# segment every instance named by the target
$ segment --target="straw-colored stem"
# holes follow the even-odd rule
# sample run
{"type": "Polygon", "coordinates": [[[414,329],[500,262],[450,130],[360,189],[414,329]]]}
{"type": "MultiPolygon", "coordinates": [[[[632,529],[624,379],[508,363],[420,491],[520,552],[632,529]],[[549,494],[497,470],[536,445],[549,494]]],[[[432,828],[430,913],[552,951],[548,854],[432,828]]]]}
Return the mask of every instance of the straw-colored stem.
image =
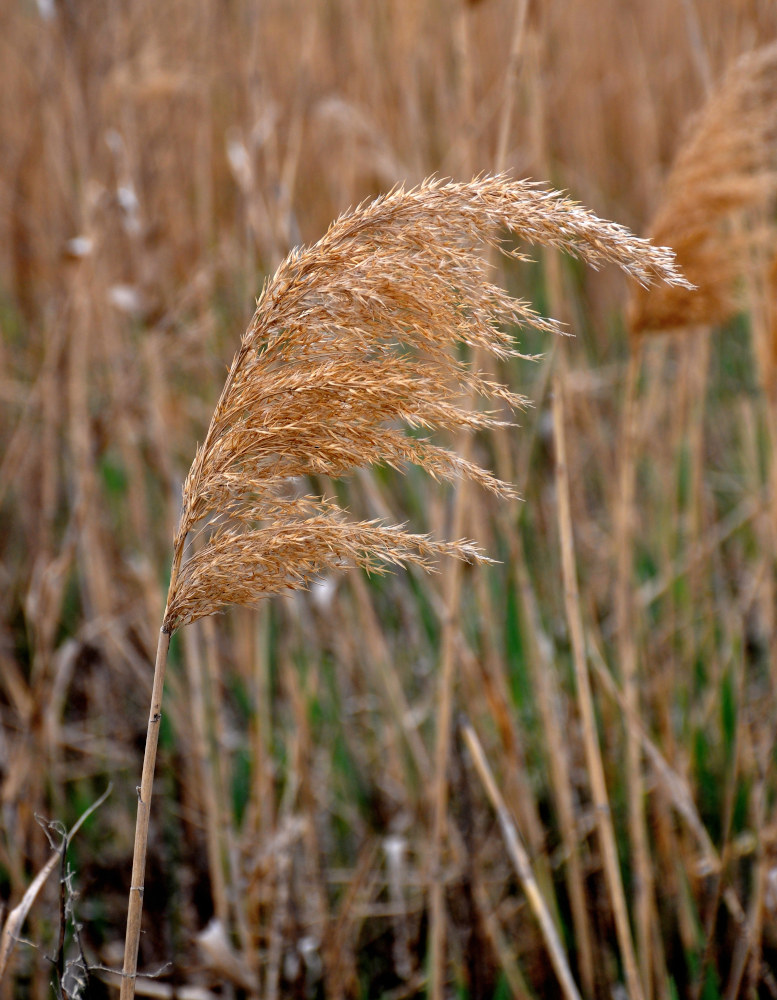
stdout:
{"type": "Polygon", "coordinates": [[[365,669],[369,670],[377,683],[382,687],[396,730],[406,744],[415,774],[414,780],[421,775],[425,781],[430,772],[430,762],[428,754],[413,717],[395,665],[392,661],[363,577],[359,574],[353,574],[350,581],[356,604],[361,631],[365,638],[365,644],[370,650],[370,655],[364,658],[365,669]]]}
{"type": "Polygon", "coordinates": [[[549,909],[541,893],[533,872],[528,854],[521,841],[520,836],[498,787],[479,740],[470,723],[464,719],[461,726],[462,733],[473,760],[476,769],[498,818],[507,849],[530,905],[536,916],[557,977],[567,1000],[581,1000],[580,994],[575,983],[565,956],[558,931],[554,923],[549,909]]]}
{"type": "MultiPolygon", "coordinates": [[[[449,756],[455,658],[455,646],[461,591],[461,565],[457,561],[451,568],[445,595],[445,616],[443,624],[440,687],[435,754],[435,777],[433,817],[430,943],[431,972],[430,993],[432,1000],[442,1000],[444,976],[444,890],[441,858],[445,828],[448,792],[447,783],[447,765],[449,756]]],[[[504,170],[513,109],[515,84],[522,49],[528,0],[516,0],[514,7],[513,30],[504,81],[504,101],[501,111],[496,158],[496,169],[504,170]]],[[[469,43],[467,15],[461,12],[457,21],[457,35],[461,50],[461,101],[465,110],[464,119],[470,125],[472,121],[472,85],[469,62],[469,43]]],[[[468,492],[467,483],[462,481],[456,491],[454,503],[452,537],[460,537],[464,527],[468,492]]],[[[470,439],[463,436],[458,449],[465,459],[469,457],[470,439]]],[[[475,350],[472,365],[477,370],[480,366],[480,352],[475,350]]]]}
{"type": "Polygon", "coordinates": [[[211,717],[208,721],[208,731],[213,733],[208,743],[214,752],[211,761],[211,767],[215,788],[214,797],[217,810],[216,814],[222,876],[226,876],[225,885],[228,905],[234,915],[237,939],[244,954],[250,955],[249,934],[240,894],[237,888],[237,863],[228,793],[229,784],[224,762],[228,760],[226,729],[223,705],[220,695],[221,687],[214,618],[206,618],[202,624],[204,643],[206,673],[204,678],[206,691],[205,703],[211,708],[211,717]]]}
{"type": "Polygon", "coordinates": [[[581,987],[585,996],[593,996],[595,988],[593,938],[586,902],[584,870],[570,767],[568,742],[562,716],[561,699],[555,667],[548,652],[549,642],[542,641],[540,619],[536,598],[531,588],[522,537],[517,531],[512,555],[521,606],[523,627],[526,631],[532,682],[548,752],[552,789],[566,860],[566,876],[578,956],[581,987]]]}
{"type": "Polygon", "coordinates": [[[495,162],[499,170],[504,169],[507,162],[508,146],[510,140],[513,111],[517,87],[517,77],[523,51],[529,0],[516,0],[514,7],[513,31],[503,86],[503,101],[500,117],[495,162]]]}
{"type": "Polygon", "coordinates": [[[777,692],[777,624],[774,613],[774,592],[777,581],[775,574],[777,570],[777,374],[775,370],[777,339],[774,314],[768,309],[769,294],[763,280],[759,281],[748,271],[746,278],[746,286],[751,318],[754,353],[765,404],[765,426],[768,449],[768,516],[762,519],[759,529],[763,534],[764,549],[772,555],[772,569],[765,579],[763,607],[767,609],[766,620],[768,630],[769,660],[773,690],[777,692]]]}
{"type": "MultiPolygon", "coordinates": [[[[452,564],[446,582],[444,606],[446,610],[443,627],[434,769],[431,893],[430,900],[431,919],[430,924],[431,1000],[442,1000],[444,993],[444,966],[445,934],[444,887],[442,854],[444,844],[448,795],[447,772],[450,752],[455,658],[458,616],[460,604],[462,573],[461,563],[457,561],[452,564]]],[[[456,497],[452,537],[461,537],[466,505],[464,500],[468,484],[462,483],[456,497]]]]}
{"type": "Polygon", "coordinates": [[[759,781],[754,792],[753,821],[756,843],[755,863],[752,878],[752,895],[746,919],[742,921],[738,938],[733,950],[730,975],[725,994],[725,1000],[734,1000],[741,995],[755,995],[755,989],[742,989],[742,982],[747,970],[748,962],[752,963],[757,973],[760,957],[764,910],[769,864],[763,843],[767,799],[765,790],[767,762],[773,752],[773,742],[769,741],[772,745],[768,747],[768,756],[759,747],[759,781]]]}
{"type": "MultiPolygon", "coordinates": [[[[615,604],[616,608],[618,656],[623,680],[624,698],[630,714],[637,717],[639,710],[638,664],[632,571],[634,530],[637,421],[637,387],[642,355],[642,337],[637,337],[630,357],[627,372],[621,442],[619,488],[616,505],[615,532],[617,563],[615,604]]],[[[628,792],[629,836],[634,865],[635,920],[638,958],[643,987],[647,996],[651,995],[651,929],[654,917],[652,874],[645,825],[644,788],[641,749],[639,735],[626,719],[626,768],[628,792]]]]}
{"type": "Polygon", "coordinates": [[[721,830],[722,848],[719,868],[714,877],[714,892],[705,917],[704,928],[704,938],[705,942],[690,1000],[700,1000],[705,985],[707,972],[713,959],[716,942],[715,935],[719,917],[719,911],[725,887],[725,875],[734,852],[732,838],[732,824],[736,797],[739,785],[742,744],[746,741],[747,735],[743,731],[748,727],[743,710],[745,669],[743,657],[739,656],[736,662],[736,697],[737,721],[734,731],[734,739],[724,795],[721,830]]]}
{"type": "Polygon", "coordinates": [[[482,880],[478,879],[474,885],[475,898],[483,916],[486,934],[498,958],[513,1000],[533,1000],[534,994],[527,985],[516,958],[514,942],[504,931],[501,925],[498,912],[489,898],[482,880]]]}
{"type": "Polygon", "coordinates": [[[626,975],[628,993],[632,1000],[642,1000],[643,992],[637,966],[630,928],[600,750],[598,743],[592,694],[586,661],[583,625],[577,581],[572,525],[564,427],[563,382],[555,375],[553,386],[553,413],[559,529],[566,610],[572,648],[586,759],[594,802],[597,826],[605,873],[612,904],[617,936],[626,975]]]}
{"type": "MultiPolygon", "coordinates": [[[[479,615],[479,638],[481,646],[479,654],[471,658],[476,670],[471,671],[473,696],[482,697],[494,719],[500,738],[505,770],[504,796],[508,806],[515,815],[537,866],[537,876],[546,897],[556,905],[554,885],[548,856],[545,832],[533,791],[526,759],[526,753],[511,699],[505,659],[496,645],[496,638],[499,634],[498,612],[485,573],[474,574],[473,584],[479,615]]],[[[487,530],[482,510],[474,505],[471,511],[473,536],[485,538],[487,530]]]]}
{"type": "MultiPolygon", "coordinates": [[[[711,332],[709,328],[703,327],[693,331],[688,341],[687,365],[690,376],[690,389],[692,396],[689,411],[688,445],[690,456],[690,546],[694,547],[703,536],[705,527],[704,494],[704,473],[705,467],[704,436],[705,401],[711,352],[711,332]]],[[[701,583],[701,571],[693,570],[691,576],[693,592],[697,593],[701,583]]]]}
{"type": "Polygon", "coordinates": [[[224,872],[222,840],[219,827],[220,812],[210,742],[204,683],[204,669],[200,652],[202,638],[196,622],[192,628],[184,630],[186,672],[190,690],[194,742],[197,767],[202,794],[202,806],[204,817],[208,866],[215,917],[226,927],[229,917],[229,910],[224,872]]]}
{"type": "Polygon", "coordinates": [[[147,844],[154,773],[161,720],[161,708],[167,659],[171,635],[162,629],[159,638],[154,673],[151,702],[141,782],[138,792],[138,807],[128,911],[124,961],[120,996],[121,1000],[130,1000],[134,998],[143,901],[147,844]]]}
{"type": "MultiPolygon", "coordinates": [[[[433,782],[429,951],[430,955],[430,1000],[443,1000],[446,962],[445,949],[445,914],[443,857],[448,799],[448,767],[449,763],[456,660],[456,638],[462,579],[462,565],[457,560],[448,571],[443,591],[444,595],[436,727],[433,782]]],[[[459,149],[458,166],[466,171],[470,169],[471,145],[467,141],[474,122],[473,83],[471,61],[469,12],[462,6],[455,18],[454,31],[459,79],[457,99],[460,106],[464,143],[459,149]]],[[[463,480],[457,486],[454,494],[452,520],[452,537],[462,537],[465,520],[467,485],[463,480]]],[[[458,449],[465,459],[470,459],[470,437],[462,436],[458,442],[458,449]]],[[[474,352],[473,367],[477,368],[478,351],[474,352]]]]}
{"type": "Polygon", "coordinates": [[[647,732],[642,721],[627,704],[622,692],[609,672],[596,642],[589,640],[590,661],[594,675],[598,680],[603,691],[616,702],[624,717],[625,724],[638,736],[645,756],[650,762],[655,779],[695,840],[701,855],[701,864],[711,873],[718,874],[722,867],[719,855],[698,813],[691,790],[685,777],[671,766],[647,732]]]}

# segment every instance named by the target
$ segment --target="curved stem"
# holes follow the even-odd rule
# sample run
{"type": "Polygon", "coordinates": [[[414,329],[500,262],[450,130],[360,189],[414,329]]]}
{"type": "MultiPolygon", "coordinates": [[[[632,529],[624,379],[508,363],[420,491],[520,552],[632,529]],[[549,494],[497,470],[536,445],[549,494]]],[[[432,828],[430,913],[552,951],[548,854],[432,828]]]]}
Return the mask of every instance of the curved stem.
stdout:
{"type": "Polygon", "coordinates": [[[167,658],[171,634],[161,629],[158,645],[155,664],[150,711],[141,782],[138,792],[138,805],[131,880],[120,1000],[134,1000],[141,924],[150,810],[153,787],[153,781],[161,719],[161,707],[167,658]]]}

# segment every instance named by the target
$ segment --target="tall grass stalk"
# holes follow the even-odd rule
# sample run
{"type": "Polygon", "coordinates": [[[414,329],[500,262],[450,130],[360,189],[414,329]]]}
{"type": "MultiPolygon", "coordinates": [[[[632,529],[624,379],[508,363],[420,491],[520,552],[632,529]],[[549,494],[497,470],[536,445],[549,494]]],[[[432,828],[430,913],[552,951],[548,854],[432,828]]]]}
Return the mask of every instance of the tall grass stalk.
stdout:
{"type": "MultiPolygon", "coordinates": [[[[636,512],[635,503],[636,451],[638,431],[637,387],[642,355],[643,337],[637,337],[627,367],[619,453],[618,493],[615,506],[615,550],[616,554],[615,603],[618,657],[623,680],[624,696],[630,714],[639,717],[638,655],[638,633],[634,605],[633,568],[633,543],[636,512]]],[[[653,896],[653,880],[645,820],[644,787],[641,748],[638,735],[631,724],[626,722],[626,764],[628,795],[629,837],[635,872],[635,923],[640,974],[645,995],[651,996],[651,937],[656,917],[653,896]]]]}
{"type": "Polygon", "coordinates": [[[491,804],[496,812],[509,855],[532,908],[537,918],[550,959],[566,1000],[582,1000],[564,953],[559,933],[535,879],[530,859],[497,784],[481,744],[470,722],[464,718],[461,724],[462,733],[491,804]]]}
{"type": "Polygon", "coordinates": [[[593,934],[586,904],[583,854],[576,810],[572,766],[561,707],[559,684],[552,658],[548,638],[543,632],[536,598],[530,582],[523,542],[519,533],[515,533],[515,546],[511,554],[516,575],[522,621],[527,637],[531,675],[539,712],[544,740],[547,744],[553,795],[566,860],[566,877],[579,960],[581,986],[586,997],[594,994],[593,934]]]}
{"type": "MultiPolygon", "coordinates": [[[[433,819],[431,852],[430,939],[431,1000],[442,1000],[444,992],[445,939],[446,920],[442,871],[442,854],[444,849],[448,791],[448,776],[451,736],[454,677],[456,665],[456,640],[462,590],[461,563],[455,563],[447,577],[444,599],[440,661],[440,672],[434,764],[433,819]]],[[[511,129],[517,77],[524,40],[528,0],[516,0],[513,4],[513,22],[510,48],[504,75],[495,162],[497,170],[504,170],[511,129]]],[[[469,14],[462,8],[457,17],[457,35],[460,53],[460,99],[468,121],[473,122],[472,69],[470,62],[469,14]]],[[[468,483],[461,482],[456,486],[450,530],[455,538],[467,530],[466,517],[469,496],[468,483]]],[[[470,440],[464,437],[456,443],[459,453],[469,456],[470,440]]],[[[473,359],[476,368],[481,362],[480,352],[476,347],[473,359]]],[[[475,401],[470,396],[469,406],[475,401]]]]}
{"type": "Polygon", "coordinates": [[[562,379],[556,376],[553,383],[553,423],[556,454],[557,508],[563,575],[565,605],[572,649],[586,760],[596,812],[596,822],[605,873],[612,903],[617,937],[625,970],[627,989],[632,1000],[642,1000],[644,995],[638,969],[618,857],[615,835],[598,738],[587,662],[583,621],[579,595],[566,454],[564,388],[562,379]]]}
{"type": "Polygon", "coordinates": [[[480,466],[414,431],[471,432],[508,425],[504,413],[522,407],[524,399],[459,359],[452,349],[458,342],[499,358],[521,356],[513,343],[512,326],[527,325],[552,333],[558,326],[490,282],[484,247],[520,257],[503,239],[506,232],[521,241],[557,246],[595,265],[610,261],[641,281],[683,282],[668,251],[633,237],[626,229],[599,219],[557,193],[498,174],[459,184],[430,181],[410,190],[399,189],[338,219],[316,245],[292,252],[265,285],[183,489],[182,511],[174,541],[171,577],[157,653],[138,811],[122,983],[122,1000],[134,996],[140,934],[147,838],[166,661],[172,633],[231,604],[252,606],[270,594],[305,588],[321,571],[357,567],[376,573],[401,564],[431,565],[442,554],[473,563],[487,558],[468,540],[438,541],[395,524],[353,520],[331,499],[302,490],[305,477],[341,477],[361,466],[381,463],[400,468],[412,461],[440,480],[466,479],[502,497],[514,497],[514,489],[480,466]],[[496,409],[478,410],[468,404],[480,397],[496,409]]]}
{"type": "MultiPolygon", "coordinates": [[[[704,489],[704,416],[710,354],[711,327],[728,321],[744,303],[753,317],[753,341],[768,409],[771,413],[769,384],[774,366],[774,350],[759,318],[762,295],[755,294],[753,275],[763,274],[773,253],[774,227],[765,222],[777,191],[777,154],[773,127],[777,73],[777,47],[771,44],[739,58],[715,87],[694,17],[688,21],[708,97],[678,150],[660,203],[648,229],[652,238],[675,246],[684,273],[698,288],[692,293],[686,289],[634,289],[630,311],[632,346],[626,381],[616,517],[617,582],[616,607],[618,649],[629,716],[638,717],[638,657],[635,639],[639,631],[633,576],[637,429],[640,419],[637,387],[645,349],[645,334],[667,331],[684,333],[680,387],[687,395],[687,427],[678,428],[678,465],[687,449],[690,461],[690,493],[687,503],[687,548],[698,551],[705,530],[704,489]],[[742,288],[750,295],[743,303],[742,288]]],[[[655,923],[651,865],[645,840],[644,801],[639,742],[634,726],[627,723],[627,763],[629,798],[629,831],[637,877],[636,926],[643,984],[649,985],[646,957],[651,951],[649,932],[655,923]]],[[[707,594],[699,563],[689,566],[691,605],[701,610],[707,594]]],[[[766,531],[765,549],[775,553],[777,492],[771,490],[772,528],[766,531]]],[[[696,644],[692,629],[686,631],[684,663],[691,661],[696,644]]],[[[767,421],[772,470],[777,466],[772,419],[767,421]]],[[[769,627],[770,659],[775,662],[777,632],[772,621],[769,627]]],[[[698,620],[713,620],[712,608],[696,612],[698,620]]],[[[765,581],[771,607],[774,581],[771,572],[765,581]]]]}

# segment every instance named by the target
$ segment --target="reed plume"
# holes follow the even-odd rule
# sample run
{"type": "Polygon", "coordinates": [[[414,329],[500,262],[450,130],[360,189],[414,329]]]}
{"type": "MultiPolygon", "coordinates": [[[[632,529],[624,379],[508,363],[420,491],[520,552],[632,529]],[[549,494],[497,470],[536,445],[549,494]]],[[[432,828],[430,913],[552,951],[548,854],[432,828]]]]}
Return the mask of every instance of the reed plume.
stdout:
{"type": "Polygon", "coordinates": [[[651,240],[675,249],[677,264],[696,290],[678,284],[635,288],[630,302],[629,321],[633,334],[686,327],[716,325],[725,322],[741,306],[742,280],[758,255],[774,254],[774,226],[768,220],[777,189],[777,45],[772,44],[745,54],[736,61],[692,122],[668,175],[661,203],[647,231],[651,240]]]}
{"type": "Polygon", "coordinates": [[[523,398],[460,360],[453,348],[460,343],[499,358],[518,356],[511,329],[515,324],[553,332],[559,327],[493,283],[483,249],[490,247],[520,259],[514,241],[558,247],[593,264],[614,263],[643,284],[657,279],[683,284],[670,250],[653,246],[618,225],[601,220],[557,192],[498,174],[459,184],[432,180],[410,190],[398,189],[339,218],[316,245],[292,252],[264,287],[183,490],[183,508],[175,538],[171,580],[159,644],[139,805],[122,990],[123,999],[134,996],[150,799],[169,636],[180,627],[232,604],[252,605],[269,594],[307,586],[321,570],[353,565],[376,571],[399,563],[428,563],[443,554],[473,561],[484,558],[473,543],[463,540],[441,541],[376,521],[353,521],[332,499],[304,493],[298,485],[308,476],[343,477],[357,467],[381,463],[400,469],[413,462],[441,481],[464,477],[503,497],[515,496],[513,487],[426,436],[435,431],[476,430],[504,425],[505,413],[525,405],[523,398]],[[475,410],[467,401],[481,397],[492,409],[475,410]],[[201,538],[195,552],[187,552],[187,541],[196,532],[201,538]]]}

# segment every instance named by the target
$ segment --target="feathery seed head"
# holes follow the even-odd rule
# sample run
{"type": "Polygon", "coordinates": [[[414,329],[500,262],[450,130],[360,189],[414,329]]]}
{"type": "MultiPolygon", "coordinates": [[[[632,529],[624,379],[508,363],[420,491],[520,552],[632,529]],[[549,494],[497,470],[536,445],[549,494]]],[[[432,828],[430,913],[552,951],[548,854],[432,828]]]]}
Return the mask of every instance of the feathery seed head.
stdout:
{"type": "Polygon", "coordinates": [[[629,326],[633,333],[723,323],[738,307],[738,281],[753,258],[774,251],[774,226],[763,224],[777,195],[777,45],[773,44],[740,57],[702,108],[678,153],[666,183],[663,199],[649,229],[651,240],[674,247],[679,267],[692,284],[687,286],[670,283],[635,289],[629,304],[629,326]]]}
{"type": "Polygon", "coordinates": [[[491,282],[484,247],[519,256],[501,242],[505,231],[525,242],[550,245],[578,255],[594,266],[612,261],[645,285],[656,279],[683,284],[670,251],[636,238],[623,227],[601,220],[558,193],[499,174],[459,184],[432,179],[409,191],[399,188],[340,217],[315,245],[293,251],[264,286],[254,315],[235,356],[209,428],[186,479],[164,626],[168,632],[232,603],[251,605],[270,593],[305,587],[322,571],[357,565],[374,572],[407,562],[426,566],[444,554],[471,561],[485,558],[471,542],[439,542],[396,526],[350,520],[333,502],[289,491],[289,482],[310,475],[342,477],[359,467],[381,463],[400,469],[413,462],[439,480],[468,479],[503,497],[515,496],[513,489],[484,469],[431,440],[408,435],[407,429],[459,431],[505,426],[499,408],[521,409],[524,399],[459,360],[452,348],[457,342],[499,358],[519,356],[510,329],[518,324],[554,333],[559,327],[491,282]],[[204,522],[203,545],[184,562],[186,536],[204,522]],[[480,396],[497,409],[476,411],[467,401],[480,396]]]}

